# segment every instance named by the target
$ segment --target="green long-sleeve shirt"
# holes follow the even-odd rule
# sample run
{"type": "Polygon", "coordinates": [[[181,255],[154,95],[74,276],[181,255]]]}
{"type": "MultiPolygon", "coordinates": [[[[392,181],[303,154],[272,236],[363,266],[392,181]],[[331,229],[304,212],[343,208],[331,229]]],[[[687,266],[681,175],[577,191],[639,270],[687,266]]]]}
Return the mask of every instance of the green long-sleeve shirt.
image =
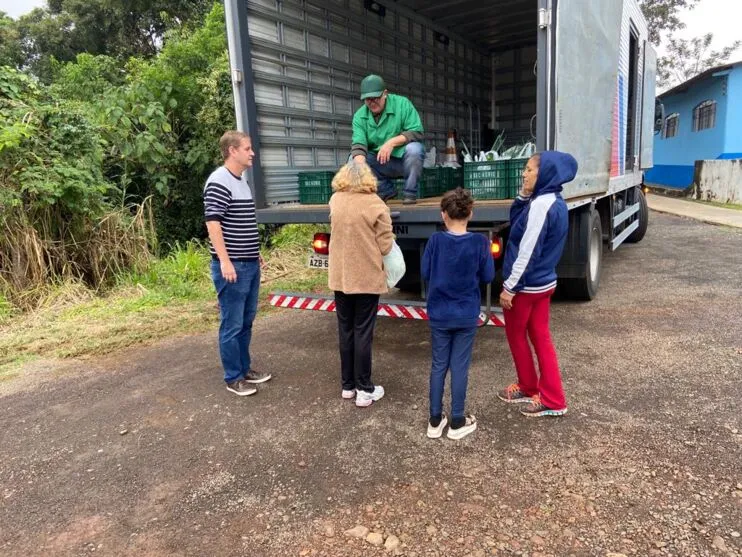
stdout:
{"type": "MultiPolygon", "coordinates": [[[[385,109],[377,120],[367,106],[363,106],[358,109],[353,117],[352,128],[353,132],[352,139],[353,146],[365,146],[369,152],[376,153],[383,144],[390,139],[406,132],[413,132],[416,137],[424,132],[419,114],[410,100],[403,96],[390,93],[387,96],[385,109]]],[[[392,153],[393,157],[404,157],[405,146],[401,146],[394,149],[392,153]]]]}

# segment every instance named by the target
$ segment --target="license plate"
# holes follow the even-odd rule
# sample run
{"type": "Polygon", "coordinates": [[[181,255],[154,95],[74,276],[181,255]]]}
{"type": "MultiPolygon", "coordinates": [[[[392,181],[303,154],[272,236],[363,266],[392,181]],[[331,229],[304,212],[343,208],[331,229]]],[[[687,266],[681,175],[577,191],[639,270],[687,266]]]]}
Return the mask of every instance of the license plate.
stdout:
{"type": "Polygon", "coordinates": [[[327,270],[329,267],[329,259],[327,255],[310,254],[308,261],[308,267],[315,269],[327,270]]]}

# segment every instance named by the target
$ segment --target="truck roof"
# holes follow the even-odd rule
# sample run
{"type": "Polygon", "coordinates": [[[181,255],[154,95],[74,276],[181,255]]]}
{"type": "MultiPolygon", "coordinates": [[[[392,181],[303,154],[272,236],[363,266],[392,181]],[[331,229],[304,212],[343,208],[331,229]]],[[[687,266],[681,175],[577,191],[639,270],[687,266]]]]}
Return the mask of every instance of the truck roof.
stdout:
{"type": "Polygon", "coordinates": [[[533,0],[492,0],[485,2],[478,0],[448,0],[431,2],[430,0],[397,0],[396,6],[403,6],[426,18],[475,44],[485,51],[490,52],[516,48],[521,45],[533,43],[533,31],[536,25],[534,5],[533,0]],[[522,17],[525,14],[534,14],[534,19],[522,17]]]}

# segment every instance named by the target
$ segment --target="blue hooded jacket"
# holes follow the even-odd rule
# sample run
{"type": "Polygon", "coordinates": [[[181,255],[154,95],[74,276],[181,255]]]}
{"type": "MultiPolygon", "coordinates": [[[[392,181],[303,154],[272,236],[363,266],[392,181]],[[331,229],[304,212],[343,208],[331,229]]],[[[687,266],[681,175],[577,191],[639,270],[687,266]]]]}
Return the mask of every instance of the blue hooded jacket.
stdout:
{"type": "Polygon", "coordinates": [[[526,198],[519,195],[510,208],[510,234],[506,249],[503,269],[504,289],[510,293],[521,292],[534,293],[545,292],[554,288],[557,280],[556,267],[561,257],[566,241],[568,226],[568,211],[567,206],[561,195],[563,185],[573,180],[577,171],[577,163],[572,155],[556,151],[541,152],[537,181],[532,195],[526,198]]]}

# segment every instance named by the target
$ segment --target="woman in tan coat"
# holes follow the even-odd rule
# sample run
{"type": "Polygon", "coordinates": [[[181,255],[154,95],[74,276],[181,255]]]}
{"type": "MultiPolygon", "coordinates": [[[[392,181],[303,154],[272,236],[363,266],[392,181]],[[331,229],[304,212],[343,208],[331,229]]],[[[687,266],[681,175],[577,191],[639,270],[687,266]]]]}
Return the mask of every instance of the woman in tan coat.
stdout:
{"type": "Polygon", "coordinates": [[[386,278],[382,258],[391,251],[394,239],[389,209],[377,195],[377,180],[366,163],[350,162],[339,170],[332,182],[334,193],[329,201],[330,209],[331,235],[329,249],[329,287],[334,291],[339,332],[339,346],[341,362],[342,397],[355,400],[356,406],[367,407],[384,396],[384,388],[373,384],[371,378],[373,333],[380,294],[387,293],[386,278]]]}

